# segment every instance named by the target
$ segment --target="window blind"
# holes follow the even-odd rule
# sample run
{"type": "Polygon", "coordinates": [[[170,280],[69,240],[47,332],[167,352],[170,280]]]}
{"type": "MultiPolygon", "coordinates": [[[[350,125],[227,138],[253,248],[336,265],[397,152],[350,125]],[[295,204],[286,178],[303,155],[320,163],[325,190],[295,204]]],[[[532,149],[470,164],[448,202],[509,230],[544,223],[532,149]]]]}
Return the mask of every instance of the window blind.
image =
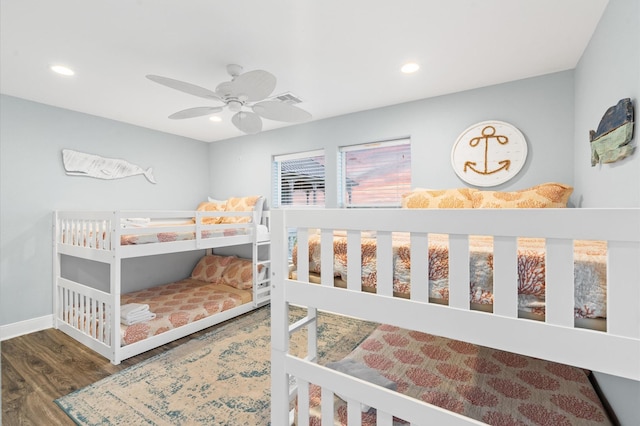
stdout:
{"type": "Polygon", "coordinates": [[[411,150],[410,139],[405,138],[396,140],[355,145],[340,147],[339,152],[339,201],[342,207],[399,207],[401,203],[401,195],[411,189],[411,150]]]}
{"type": "Polygon", "coordinates": [[[306,206],[325,207],[325,158],[323,150],[275,156],[273,157],[272,176],[273,199],[276,207],[297,206],[306,206]]]}

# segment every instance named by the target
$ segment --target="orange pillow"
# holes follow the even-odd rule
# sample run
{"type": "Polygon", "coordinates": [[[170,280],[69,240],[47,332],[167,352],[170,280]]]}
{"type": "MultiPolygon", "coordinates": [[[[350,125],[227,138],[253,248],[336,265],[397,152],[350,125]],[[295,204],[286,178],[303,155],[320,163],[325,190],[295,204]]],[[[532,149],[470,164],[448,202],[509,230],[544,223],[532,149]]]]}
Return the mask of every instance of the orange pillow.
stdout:
{"type": "Polygon", "coordinates": [[[202,281],[213,283],[221,282],[224,271],[231,263],[234,257],[213,255],[206,255],[200,259],[192,271],[191,278],[202,281]]]}
{"type": "MultiPolygon", "coordinates": [[[[262,198],[259,196],[247,196],[249,197],[229,198],[226,203],[225,211],[229,212],[252,211],[255,209],[257,202],[262,198]]],[[[240,223],[247,223],[251,222],[253,218],[250,216],[226,216],[228,217],[223,217],[221,223],[227,224],[240,223]]]]}
{"type": "Polygon", "coordinates": [[[434,190],[426,189],[417,189],[411,192],[402,195],[402,208],[472,208],[472,196],[477,190],[469,188],[459,188],[457,189],[434,190]]]}
{"type": "MultiPolygon", "coordinates": [[[[199,211],[225,211],[227,202],[214,202],[206,201],[201,203],[200,203],[196,210],[199,211]]],[[[207,216],[202,218],[202,224],[218,224],[222,222],[223,217],[211,217],[207,216]]]]}
{"type": "MultiPolygon", "coordinates": [[[[247,290],[253,288],[253,264],[251,260],[240,258],[236,258],[234,257],[224,271],[222,275],[222,283],[223,283],[241,290],[247,290]]],[[[258,265],[258,271],[262,271],[263,265],[258,265]]]]}
{"type": "Polygon", "coordinates": [[[473,194],[472,199],[474,208],[565,208],[570,196],[573,191],[573,187],[558,183],[551,182],[542,184],[529,188],[517,191],[510,192],[488,191],[478,191],[473,194]]]}

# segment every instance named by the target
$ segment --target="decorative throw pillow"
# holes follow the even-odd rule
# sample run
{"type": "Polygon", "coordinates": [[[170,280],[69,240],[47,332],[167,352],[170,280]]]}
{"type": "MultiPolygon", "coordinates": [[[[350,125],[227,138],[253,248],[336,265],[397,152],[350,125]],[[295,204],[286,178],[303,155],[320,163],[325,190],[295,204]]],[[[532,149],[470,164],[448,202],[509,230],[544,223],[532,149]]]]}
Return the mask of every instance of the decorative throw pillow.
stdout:
{"type": "MultiPolygon", "coordinates": [[[[251,260],[240,258],[232,258],[231,262],[225,269],[222,275],[222,283],[229,285],[238,289],[247,290],[253,288],[253,264],[251,260]]],[[[262,271],[264,265],[258,265],[258,272],[262,271]]]]}
{"type": "Polygon", "coordinates": [[[225,270],[235,258],[230,256],[206,255],[200,259],[192,271],[191,278],[202,281],[213,283],[219,283],[222,279],[223,274],[225,270]]]}
{"type": "MultiPolygon", "coordinates": [[[[208,211],[206,212],[215,211],[225,211],[226,207],[226,201],[218,202],[206,201],[201,203],[200,203],[196,210],[199,211],[208,211]]],[[[221,223],[222,217],[202,217],[202,224],[217,224],[221,223]]]]}
{"type": "MultiPolygon", "coordinates": [[[[253,211],[256,209],[258,202],[262,203],[264,197],[258,196],[249,196],[247,197],[231,198],[227,199],[225,211],[230,212],[253,211]]],[[[249,216],[226,216],[228,217],[223,217],[221,223],[227,224],[240,223],[247,223],[251,222],[253,218],[249,216]]]]}
{"type": "Polygon", "coordinates": [[[472,208],[472,196],[477,190],[469,188],[460,188],[456,189],[435,190],[427,189],[417,189],[409,193],[403,194],[401,204],[403,208],[472,208]]]}
{"type": "Polygon", "coordinates": [[[573,191],[573,187],[558,183],[551,182],[542,184],[525,189],[511,192],[489,191],[478,191],[473,194],[473,208],[565,208],[570,196],[573,191]]]}

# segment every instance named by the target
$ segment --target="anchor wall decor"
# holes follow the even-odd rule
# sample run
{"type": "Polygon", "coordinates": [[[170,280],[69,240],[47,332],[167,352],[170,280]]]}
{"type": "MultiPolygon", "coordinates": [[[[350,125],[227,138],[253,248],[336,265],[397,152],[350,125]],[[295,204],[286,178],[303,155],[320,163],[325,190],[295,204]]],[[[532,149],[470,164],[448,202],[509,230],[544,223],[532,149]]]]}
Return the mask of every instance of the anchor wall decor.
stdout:
{"type": "Polygon", "coordinates": [[[521,169],[525,162],[527,154],[527,145],[523,134],[515,127],[508,123],[497,121],[486,121],[475,124],[464,131],[458,138],[453,147],[451,155],[452,166],[459,177],[466,182],[472,185],[484,187],[495,186],[505,182],[514,177],[521,169]]]}

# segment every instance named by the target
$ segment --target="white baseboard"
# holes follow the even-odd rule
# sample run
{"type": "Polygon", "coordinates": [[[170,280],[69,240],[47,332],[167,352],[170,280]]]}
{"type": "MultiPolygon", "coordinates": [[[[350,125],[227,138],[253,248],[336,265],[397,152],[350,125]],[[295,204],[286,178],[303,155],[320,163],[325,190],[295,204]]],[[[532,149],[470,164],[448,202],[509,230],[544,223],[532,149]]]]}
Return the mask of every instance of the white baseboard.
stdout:
{"type": "Polygon", "coordinates": [[[15,323],[0,326],[0,341],[11,339],[11,338],[34,332],[39,331],[53,327],[53,315],[47,315],[45,316],[31,319],[15,323]]]}

